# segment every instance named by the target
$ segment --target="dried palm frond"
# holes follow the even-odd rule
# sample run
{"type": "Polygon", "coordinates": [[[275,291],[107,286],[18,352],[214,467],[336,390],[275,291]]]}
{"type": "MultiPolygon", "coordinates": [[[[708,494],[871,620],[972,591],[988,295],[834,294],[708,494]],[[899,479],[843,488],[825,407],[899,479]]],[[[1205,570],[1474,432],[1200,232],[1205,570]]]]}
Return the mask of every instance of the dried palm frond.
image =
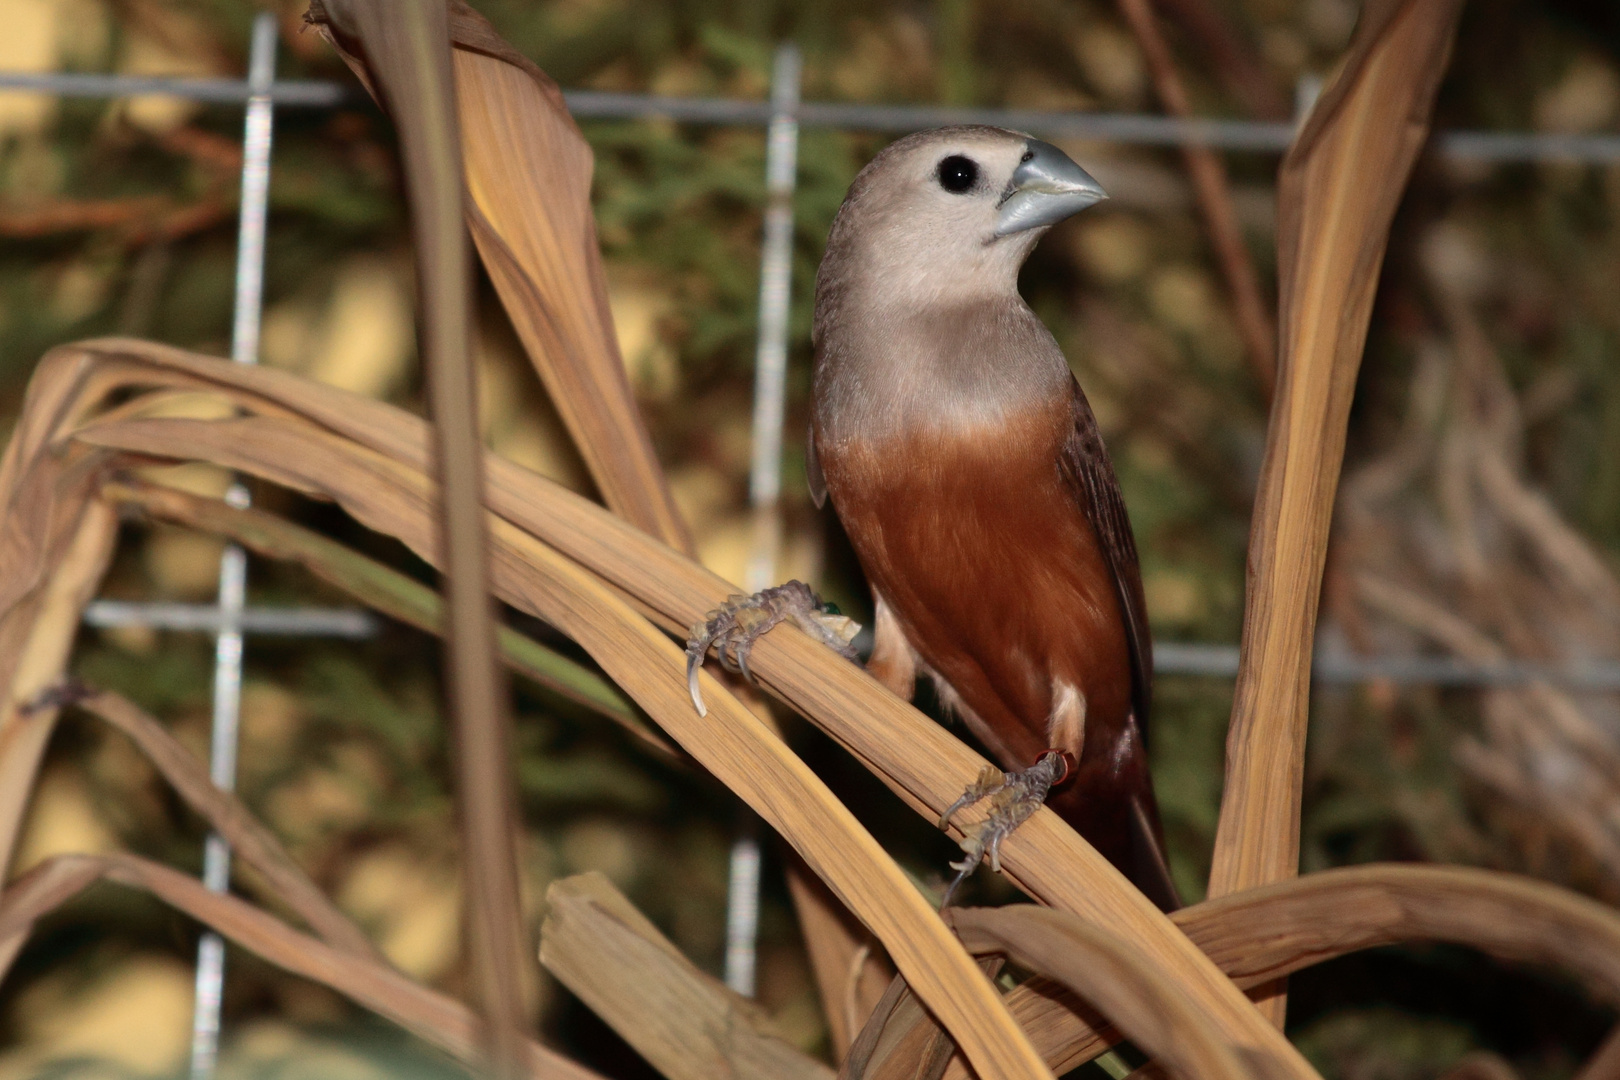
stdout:
{"type": "MultiPolygon", "coordinates": [[[[1310,635],[1348,404],[1390,218],[1424,133],[1458,3],[1370,3],[1348,60],[1285,164],[1283,196],[1283,360],[1252,551],[1253,579],[1211,901],[1167,919],[1054,813],[1038,811],[1002,847],[1005,874],[1046,908],[956,913],[956,934],[869,833],[770,727],[720,681],[701,674],[707,717],[690,708],[678,635],[736,590],[695,563],[639,419],[611,336],[588,205],[590,158],[550,83],[461,5],[414,37],[388,22],[376,0],[328,0],[315,14],[406,131],[408,174],[437,176],[437,216],[417,224],[441,243],[430,263],[455,264],[443,199],[461,162],[473,234],[524,341],[589,462],[607,510],[491,454],[439,476],[451,453],[419,417],[296,378],[128,339],[62,346],[41,360],[0,474],[0,686],[0,856],[11,851],[58,697],[39,695],[59,683],[80,610],[106,569],[119,505],[190,522],[316,569],[367,603],[457,639],[487,633],[487,610],[473,627],[354,554],[275,520],[128,481],[129,470],[154,461],[205,461],[338,506],[443,569],[469,534],[487,537],[488,593],[577,641],[617,689],[529,650],[533,673],[608,715],[631,700],[681,749],[761,815],[887,951],[899,973],[849,1062],[883,1076],[926,1065],[955,1076],[1048,1078],[1127,1033],[1180,1076],[1314,1078],[1315,1072],[1243,992],[1346,950],[1422,938],[1459,942],[1510,959],[1555,964],[1612,1001],[1620,1001],[1620,916],[1550,887],[1475,871],[1379,867],[1280,881],[1294,872],[1310,635]],[[964,942],[1055,976],[1001,995],[964,942]],[[213,420],[171,415],[172,397],[202,393],[226,405],[213,420]],[[436,78],[411,87],[410,41],[430,52],[436,78]],[[463,504],[445,528],[447,485],[463,504]],[[892,1038],[880,1061],[866,1035],[892,1038]]],[[[67,856],[44,864],[0,893],[0,959],[10,963],[38,918],[100,877],[146,889],[277,964],[321,981],[459,1056],[512,1072],[583,1078],[590,1073],[522,1037],[510,963],[484,963],[483,1019],[389,968],[239,805],[200,784],[199,765],[115,697],[85,702],[132,735],[194,807],[233,839],[274,898],[322,935],[303,935],[270,914],[133,855],[67,856]]],[[[828,1075],[826,1067],[770,1040],[746,1007],[694,970],[617,894],[578,880],[556,894],[548,956],[608,1018],[627,1030],[637,1010],[676,1026],[683,995],[746,1037],[729,1044],[708,1032],[672,1030],[647,1049],[668,1075],[828,1075]]],[[[825,731],[931,821],[984,766],[957,738],[797,629],[786,625],[761,640],[750,661],[764,688],[825,731]]],[[[454,267],[438,276],[429,336],[445,356],[465,337],[464,276],[454,267]]],[[[468,860],[506,868],[497,792],[485,801],[468,860]]],[[[483,887],[485,928],[501,924],[493,876],[483,887]]],[[[487,762],[499,728],[489,716],[475,723],[487,762]]],[[[1578,574],[1567,545],[1547,544],[1543,556],[1578,574]]],[[[1537,521],[1534,504],[1519,503],[1520,524],[1537,521]]]]}
{"type": "MultiPolygon", "coordinates": [[[[669,626],[688,625],[732,589],[680,555],[595,506],[497,458],[489,459],[489,495],[508,515],[552,522],[552,536],[619,578],[611,584],[496,513],[490,515],[495,593],[573,636],[677,742],[762,814],[874,931],[933,1008],[991,1072],[1026,1076],[1041,1066],[976,967],[914,888],[843,807],[759,720],[706,675],[705,697],[715,702],[706,721],[695,716],[686,697],[680,649],[623,599],[622,587],[669,626]],[[687,597],[668,611],[671,589],[687,597]]],[[[51,458],[50,443],[61,440],[149,457],[210,457],[237,462],[244,472],[341,503],[363,523],[396,536],[432,562],[440,558],[434,485],[427,475],[426,431],[420,419],[379,403],[341,395],[277,372],[242,368],[142,343],[120,342],[56,353],[41,364],[38,397],[53,398],[57,379],[76,384],[90,395],[67,410],[80,424],[34,443],[31,450],[51,458]],[[127,399],[93,420],[94,404],[121,383],[125,390],[182,388],[223,393],[244,415],[197,426],[141,417],[141,398],[127,399]]],[[[805,638],[809,663],[861,688],[856,692],[903,710],[909,727],[930,733],[976,766],[973,755],[942,730],[881,691],[868,677],[805,638]]],[[[890,734],[881,758],[915,754],[917,740],[890,734]]],[[[929,795],[941,808],[955,795],[949,774],[932,778],[929,795]]],[[[840,729],[872,733],[872,719],[850,710],[840,729]]],[[[1144,902],[1117,877],[1112,887],[1130,903],[1144,902]]]]}
{"type": "Polygon", "coordinates": [[[548,913],[541,932],[541,960],[548,970],[670,1080],[703,1080],[722,1075],[745,1080],[833,1080],[832,1069],[785,1042],[758,1003],[741,996],[693,965],[602,874],[588,873],[553,883],[547,891],[548,913]]]}
{"type": "MultiPolygon", "coordinates": [[[[1277,383],[1252,525],[1242,653],[1227,744],[1226,778],[1209,885],[1213,898],[1298,873],[1299,822],[1312,646],[1330,523],[1353,393],[1390,226],[1413,164],[1427,137],[1433,103],[1448,58],[1461,0],[1387,0],[1366,5],[1348,55],[1284,159],[1279,178],[1280,351],[1277,383]]],[[[1279,989],[1267,1011],[1280,1026],[1286,1001],[1279,989]]]]}
{"type": "MultiPolygon", "coordinates": [[[[0,959],[10,960],[34,923],[100,879],[150,893],[234,943],[282,969],[325,985],[474,1067],[485,1061],[479,1021],[468,1007],[374,960],[339,949],[320,939],[297,932],[278,919],[241,899],[209,891],[195,878],[138,856],[123,853],[103,855],[62,855],[47,860],[12,882],[0,899],[0,959]]],[[[535,1080],[604,1080],[596,1073],[528,1039],[522,1047],[522,1070],[535,1080]]]]}
{"type": "MultiPolygon", "coordinates": [[[[1242,987],[1253,990],[1309,966],[1365,949],[1410,942],[1443,942],[1471,947],[1505,962],[1539,965],[1576,979],[1597,1001],[1620,1005],[1620,916],[1611,908],[1552,885],[1509,874],[1453,867],[1376,864],[1320,872],[1198,904],[1175,913],[1171,919],[1242,987]]],[[[1078,995],[1052,979],[1037,977],[1008,992],[1008,1007],[1034,1041],[1055,1073],[1061,1074],[1096,1056],[1123,1037],[1098,1010],[1096,1000],[1078,995]]],[[[895,1068],[874,1070],[867,1080],[896,1080],[905,1075],[905,1052],[890,1057],[895,1068]]],[[[955,1057],[942,1075],[950,1080],[966,1080],[971,1074],[960,1057],[955,1057]]]]}

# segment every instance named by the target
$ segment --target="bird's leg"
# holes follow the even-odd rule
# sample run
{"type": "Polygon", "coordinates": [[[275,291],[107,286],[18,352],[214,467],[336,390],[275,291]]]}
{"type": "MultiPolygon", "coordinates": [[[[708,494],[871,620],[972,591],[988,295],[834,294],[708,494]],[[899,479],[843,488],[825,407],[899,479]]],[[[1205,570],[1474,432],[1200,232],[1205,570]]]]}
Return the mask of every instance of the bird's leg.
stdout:
{"type": "Polygon", "coordinates": [[[1074,777],[1076,765],[1073,753],[1052,749],[1042,753],[1035,764],[1026,769],[1004,773],[989,764],[984,767],[976,780],[940,817],[938,825],[943,830],[955,813],[988,798],[991,804],[990,814],[976,826],[966,830],[960,845],[966,857],[949,865],[959,872],[948,888],[941,906],[949,906],[958,887],[988,854],[993,871],[1000,872],[999,851],[1001,842],[1043,805],[1050,790],[1074,777]]]}
{"type": "Polygon", "coordinates": [[[688,684],[691,698],[700,715],[706,715],[698,685],[698,671],[709,648],[713,646],[723,665],[752,679],[748,666],[749,652],[757,638],[784,621],[790,621],[846,658],[856,658],[851,643],[861,626],[841,614],[833,605],[825,604],[809,586],[795,579],[748,596],[733,594],[722,607],[691,627],[686,650],[688,684]]]}

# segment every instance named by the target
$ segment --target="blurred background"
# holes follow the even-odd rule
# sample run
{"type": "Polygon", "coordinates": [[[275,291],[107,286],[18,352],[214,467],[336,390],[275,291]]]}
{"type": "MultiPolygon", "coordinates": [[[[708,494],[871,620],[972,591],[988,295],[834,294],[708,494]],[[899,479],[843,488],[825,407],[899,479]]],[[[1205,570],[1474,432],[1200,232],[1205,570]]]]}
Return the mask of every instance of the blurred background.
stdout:
{"type": "MultiPolygon", "coordinates": [[[[1620,163],[1481,163],[1430,155],[1420,164],[1394,230],[1357,395],[1323,606],[1322,642],[1340,655],[1577,665],[1620,661],[1620,163]]],[[[1135,525],[1158,640],[1233,645],[1240,631],[1245,543],[1266,411],[1177,151],[1068,140],[1063,148],[1102,179],[1112,200],[1054,229],[1029,260],[1023,291],[1064,347],[1104,426],[1135,525]]],[[[1134,36],[1107,0],[474,1],[497,29],[566,88],[763,100],[779,42],[803,50],[805,100],[1159,113],[1134,36]]],[[[35,360],[56,342],[118,332],[221,355],[229,351],[242,109],[168,99],[72,100],[0,92],[0,435],[10,431],[35,360]]],[[[1620,700],[1614,692],[1552,683],[1470,686],[1373,680],[1317,686],[1305,794],[1304,869],[1381,859],[1445,861],[1526,872],[1612,902],[1620,901],[1620,700]]],[[[249,638],[239,790],[401,968],[457,994],[466,986],[436,644],[417,632],[387,625],[371,640],[249,638]]],[[[708,565],[741,582],[748,553],[747,479],[765,167],[764,130],[643,120],[582,122],[597,157],[595,203],[618,335],[656,444],[708,565]]],[[[277,111],[262,362],[421,410],[409,248],[391,125],[356,96],[337,109],[277,111]]],[[[700,966],[719,973],[734,803],[716,783],[656,759],[616,728],[521,686],[515,689],[529,912],[537,922],[547,881],[589,869],[606,873],[700,966]]],[[[1289,1032],[1330,1079],[1403,1080],[1469,1067],[1530,1078],[1569,1076],[1615,1018],[1569,985],[1451,948],[1407,948],[1347,957],[1294,979],[1289,1032]]],[[[197,927],[147,898],[102,885],[42,925],[0,991],[0,1076],[178,1076],[187,1058],[197,927]]],[[[1480,0],[1466,7],[1435,127],[1574,134],[1615,132],[1620,121],[1620,9],[1608,2],[1480,0]]],[[[243,0],[0,0],[0,70],[240,77],[256,5],[243,0]]],[[[1289,120],[1300,81],[1330,73],[1359,17],[1356,0],[1165,0],[1159,13],[1198,116],[1289,120]]],[[[463,1075],[457,1067],[332,993],[230,951],[221,1076],[463,1075]]],[[[204,831],[122,737],[69,716],[53,743],[16,870],[59,852],[126,848],[195,872],[204,831]]],[[[802,479],[812,279],[830,221],[851,178],[890,136],[806,129],[798,149],[785,478],[787,539],[779,576],[809,579],[858,619],[870,612],[863,582],[833,519],[812,509],[802,479]]],[[[1230,680],[1166,675],[1159,680],[1152,753],[1178,881],[1189,900],[1201,896],[1213,837],[1230,680]]],[[[87,629],[74,660],[83,678],[127,692],[205,753],[214,644],[203,634],[87,629]]],[[[485,281],[478,346],[487,439],[495,450],[583,492],[591,488],[485,281]]],[[[924,887],[937,887],[956,849],[805,724],[789,734],[924,887]]],[[[775,853],[767,846],[758,995],[794,1043],[820,1051],[827,1037],[775,853]]],[[[174,528],[130,526],[104,597],[211,601],[220,545],[174,528]]],[[[560,986],[546,979],[535,1002],[547,1040],[615,1078],[655,1075],[560,986]]],[[[1233,201],[1268,299],[1274,296],[1275,152],[1228,152],[1233,201]]],[[[292,2],[278,4],[281,76],[352,80],[292,2]]],[[[329,532],[426,580],[425,566],[331,510],[263,489],[255,502],[329,532]]],[[[342,604],[303,573],[252,561],[251,604],[342,604]]],[[[223,474],[187,467],[169,477],[198,492],[223,493],[223,474]]],[[[1007,902],[1013,890],[981,874],[967,901],[1007,902]]]]}

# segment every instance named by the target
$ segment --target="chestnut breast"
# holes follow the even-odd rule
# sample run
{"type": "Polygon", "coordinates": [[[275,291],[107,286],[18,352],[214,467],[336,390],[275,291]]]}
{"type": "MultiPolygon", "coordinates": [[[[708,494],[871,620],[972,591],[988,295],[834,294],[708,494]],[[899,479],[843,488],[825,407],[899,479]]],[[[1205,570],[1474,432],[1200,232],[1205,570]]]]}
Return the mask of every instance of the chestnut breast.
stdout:
{"type": "Polygon", "coordinates": [[[1011,756],[1029,763],[1045,747],[1055,681],[1075,685],[1087,698],[1087,752],[1111,747],[1130,710],[1130,659],[1113,575],[1077,496],[1059,469],[1061,448],[1072,427],[1071,405],[1065,393],[1003,415],[992,425],[914,425],[874,435],[828,438],[816,430],[816,451],[831,499],[870,580],[894,611],[912,646],[999,738],[1011,756]]]}

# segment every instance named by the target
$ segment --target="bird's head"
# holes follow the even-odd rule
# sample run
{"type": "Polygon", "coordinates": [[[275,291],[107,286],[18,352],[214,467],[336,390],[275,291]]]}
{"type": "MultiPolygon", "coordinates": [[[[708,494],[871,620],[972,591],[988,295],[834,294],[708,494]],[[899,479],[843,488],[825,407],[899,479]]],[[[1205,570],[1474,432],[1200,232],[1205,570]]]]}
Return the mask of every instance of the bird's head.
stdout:
{"type": "Polygon", "coordinates": [[[885,276],[898,274],[937,293],[953,293],[960,289],[1016,289],[1017,270],[1038,238],[1053,224],[1107,197],[1099,183],[1056,146],[1017,132],[985,126],[959,126],[916,133],[887,146],[857,177],[834,225],[827,256],[885,276]]]}

